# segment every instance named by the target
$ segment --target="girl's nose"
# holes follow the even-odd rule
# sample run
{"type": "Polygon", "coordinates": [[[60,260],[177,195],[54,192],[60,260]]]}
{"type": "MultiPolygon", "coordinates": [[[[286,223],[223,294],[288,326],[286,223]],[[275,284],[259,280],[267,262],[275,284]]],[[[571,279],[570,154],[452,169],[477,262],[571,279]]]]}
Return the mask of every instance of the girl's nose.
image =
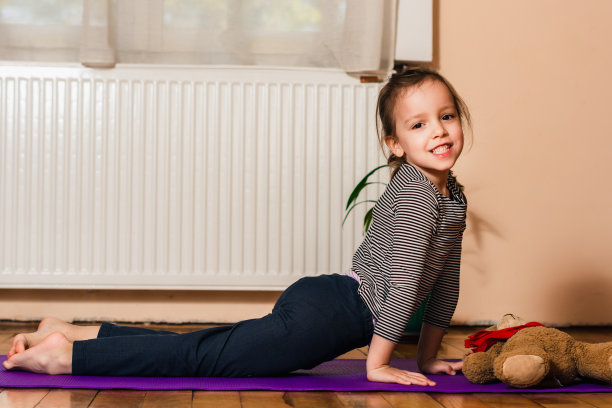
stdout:
{"type": "Polygon", "coordinates": [[[432,129],[432,137],[436,138],[437,137],[441,137],[445,135],[446,133],[446,129],[443,124],[439,121],[435,121],[437,122],[433,122],[431,129],[432,129]]]}

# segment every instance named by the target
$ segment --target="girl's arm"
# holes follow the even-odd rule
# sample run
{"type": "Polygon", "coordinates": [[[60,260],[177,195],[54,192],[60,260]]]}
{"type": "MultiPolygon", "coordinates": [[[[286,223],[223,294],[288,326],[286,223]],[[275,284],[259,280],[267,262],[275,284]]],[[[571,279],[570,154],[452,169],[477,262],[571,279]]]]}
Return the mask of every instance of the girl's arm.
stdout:
{"type": "Polygon", "coordinates": [[[411,372],[394,368],[389,365],[392,353],[396,344],[377,335],[373,335],[368,354],[366,363],[367,371],[367,377],[369,381],[391,383],[397,383],[407,385],[413,384],[418,385],[436,385],[436,383],[430,380],[420,373],[411,372]]]}
{"type": "Polygon", "coordinates": [[[423,322],[419,339],[417,354],[417,361],[420,371],[429,374],[438,374],[445,373],[451,375],[455,375],[457,370],[462,369],[462,362],[448,362],[437,359],[437,352],[441,344],[442,339],[445,333],[445,330],[423,322]]]}
{"type": "Polygon", "coordinates": [[[456,371],[462,369],[462,362],[449,362],[438,360],[436,356],[446,330],[426,322],[433,322],[447,327],[454,312],[457,303],[459,292],[459,283],[461,252],[461,236],[447,257],[445,268],[445,272],[438,276],[425,311],[425,321],[422,325],[417,354],[417,360],[420,371],[424,373],[434,374],[443,373],[454,375],[456,371]]]}

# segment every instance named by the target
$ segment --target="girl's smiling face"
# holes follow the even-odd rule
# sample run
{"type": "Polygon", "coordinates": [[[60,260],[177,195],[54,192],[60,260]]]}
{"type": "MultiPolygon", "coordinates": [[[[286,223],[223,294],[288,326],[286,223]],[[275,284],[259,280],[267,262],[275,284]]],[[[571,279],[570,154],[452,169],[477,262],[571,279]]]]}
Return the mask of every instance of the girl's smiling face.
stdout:
{"type": "Polygon", "coordinates": [[[399,157],[404,157],[407,162],[416,167],[433,182],[442,194],[448,195],[446,184],[449,172],[462,152],[464,140],[461,121],[458,115],[452,95],[447,87],[439,81],[429,79],[419,85],[405,90],[397,98],[394,111],[395,127],[395,134],[386,138],[385,141],[392,153],[399,157]]]}

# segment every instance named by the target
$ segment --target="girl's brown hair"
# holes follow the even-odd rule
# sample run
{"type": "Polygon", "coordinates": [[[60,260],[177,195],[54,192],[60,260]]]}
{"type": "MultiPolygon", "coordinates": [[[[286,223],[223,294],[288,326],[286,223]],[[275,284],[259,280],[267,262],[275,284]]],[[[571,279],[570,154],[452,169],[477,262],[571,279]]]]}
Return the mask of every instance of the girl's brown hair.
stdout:
{"type": "MultiPolygon", "coordinates": [[[[395,126],[396,126],[394,114],[397,99],[407,90],[420,85],[428,80],[438,81],[447,87],[453,99],[459,120],[464,128],[471,129],[471,118],[467,106],[451,84],[441,75],[435,71],[426,68],[418,67],[413,68],[406,68],[393,74],[388,81],[379,92],[376,111],[379,120],[376,121],[377,132],[380,145],[384,152],[386,151],[385,146],[385,139],[389,137],[395,137],[395,126]]],[[[402,165],[406,162],[404,157],[397,157],[391,152],[388,153],[388,165],[391,170],[391,177],[393,177],[402,165]]]]}

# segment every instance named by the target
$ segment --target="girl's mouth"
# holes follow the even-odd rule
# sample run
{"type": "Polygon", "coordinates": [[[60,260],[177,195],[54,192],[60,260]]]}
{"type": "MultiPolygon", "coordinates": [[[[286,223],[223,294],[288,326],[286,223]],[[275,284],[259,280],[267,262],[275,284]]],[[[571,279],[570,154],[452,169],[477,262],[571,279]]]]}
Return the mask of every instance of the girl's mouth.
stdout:
{"type": "Polygon", "coordinates": [[[431,152],[435,155],[440,156],[444,156],[450,151],[451,147],[451,145],[449,144],[444,144],[439,146],[438,146],[434,149],[431,152]]]}

